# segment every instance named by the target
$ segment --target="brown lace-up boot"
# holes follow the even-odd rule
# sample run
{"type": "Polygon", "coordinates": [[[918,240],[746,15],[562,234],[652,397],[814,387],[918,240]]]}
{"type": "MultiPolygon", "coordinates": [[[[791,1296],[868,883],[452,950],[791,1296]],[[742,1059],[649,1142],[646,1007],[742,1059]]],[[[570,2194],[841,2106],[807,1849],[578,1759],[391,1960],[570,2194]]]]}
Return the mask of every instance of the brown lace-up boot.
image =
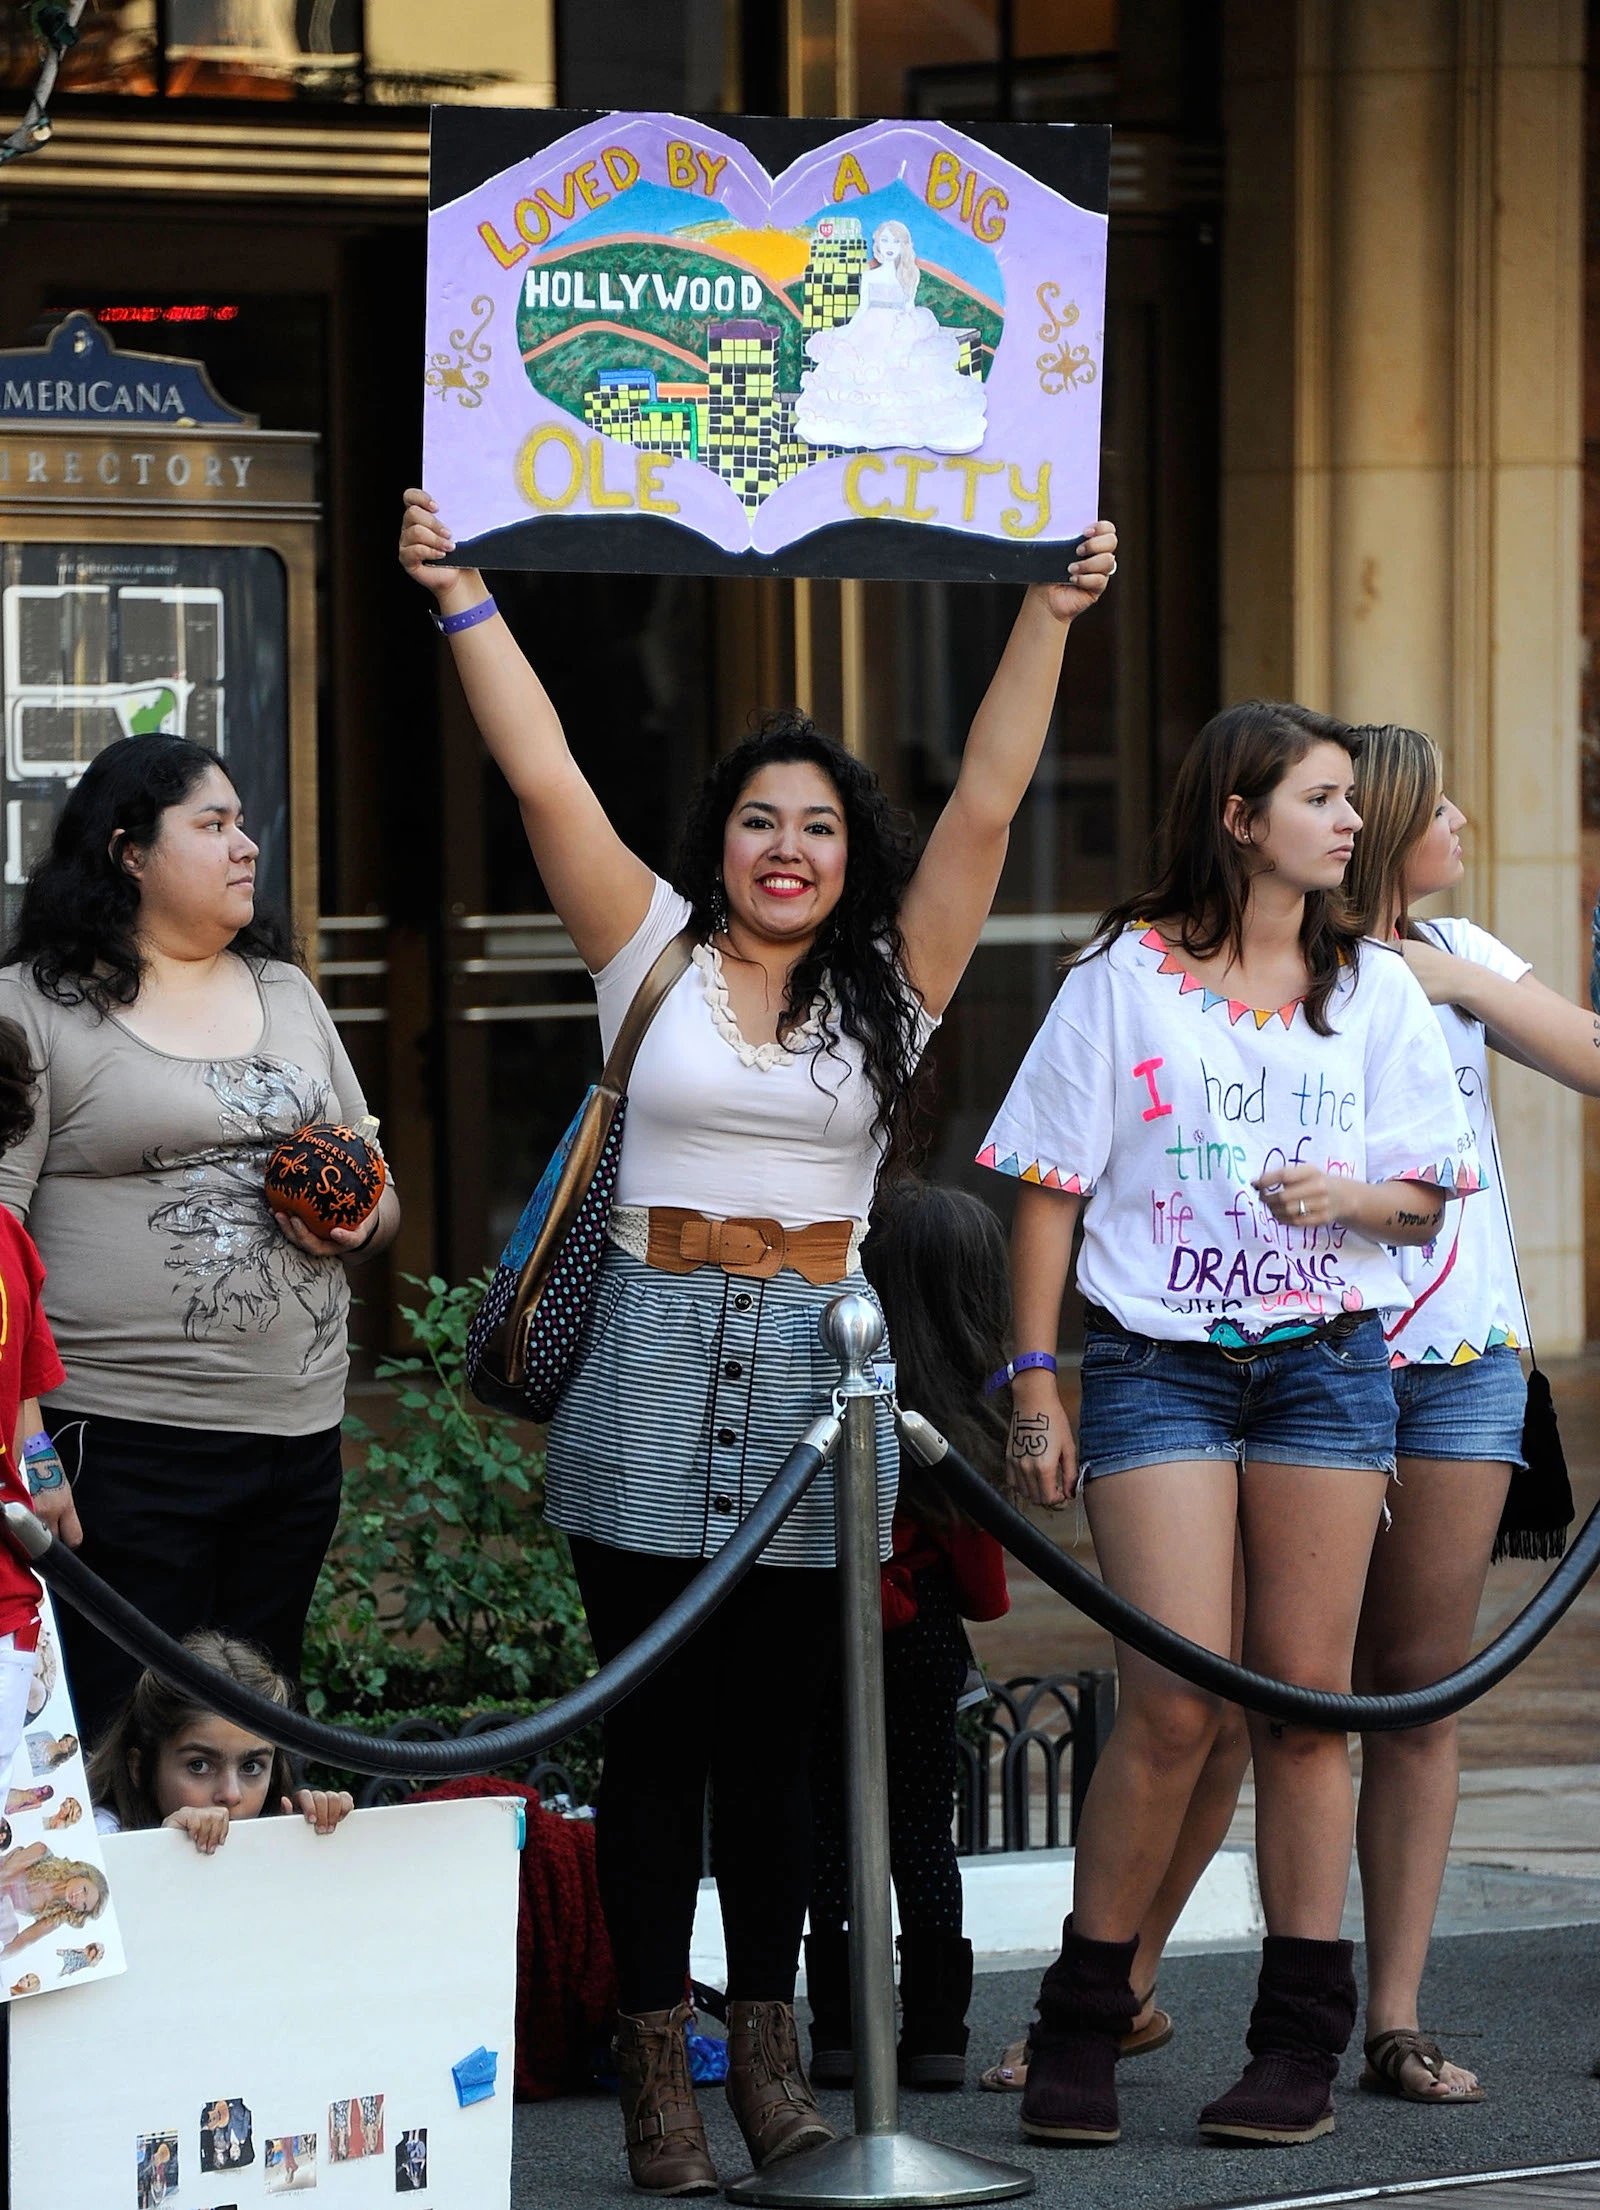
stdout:
{"type": "Polygon", "coordinates": [[[710,2156],[692,2085],[685,2036],[691,2013],[686,2003],[674,2008],[636,2015],[621,2014],[614,2043],[630,2176],[636,2188],[665,2196],[715,2195],[720,2184],[710,2156]]]}
{"type": "Polygon", "coordinates": [[[757,2170],[784,2157],[820,2146],[836,2137],[821,2113],[800,2059],[793,2006],[787,2002],[730,2002],[728,2012],[729,2069],[726,2084],[726,2097],[757,2170]]]}

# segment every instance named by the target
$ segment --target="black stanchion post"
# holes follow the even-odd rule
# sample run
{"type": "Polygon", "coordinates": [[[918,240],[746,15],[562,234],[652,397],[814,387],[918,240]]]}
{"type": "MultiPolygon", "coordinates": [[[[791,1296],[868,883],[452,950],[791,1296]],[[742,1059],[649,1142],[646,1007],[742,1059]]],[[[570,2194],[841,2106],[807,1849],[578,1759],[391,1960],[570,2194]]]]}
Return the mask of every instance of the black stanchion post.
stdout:
{"type": "Polygon", "coordinates": [[[895,2031],[886,1744],[877,1507],[876,1400],[883,1391],[869,1364],[882,1338],[882,1322],[870,1298],[849,1292],[831,1302],[822,1320],[823,1338],[840,1362],[844,1438],[835,1476],[836,1540],[841,1596],[850,1887],[850,1945],[856,2129],[853,2135],[783,2161],[726,2189],[734,2202],[767,2205],[949,2205],[995,2201],[1030,2193],[1035,2182],[1029,2173],[900,2131],[895,2031]]]}

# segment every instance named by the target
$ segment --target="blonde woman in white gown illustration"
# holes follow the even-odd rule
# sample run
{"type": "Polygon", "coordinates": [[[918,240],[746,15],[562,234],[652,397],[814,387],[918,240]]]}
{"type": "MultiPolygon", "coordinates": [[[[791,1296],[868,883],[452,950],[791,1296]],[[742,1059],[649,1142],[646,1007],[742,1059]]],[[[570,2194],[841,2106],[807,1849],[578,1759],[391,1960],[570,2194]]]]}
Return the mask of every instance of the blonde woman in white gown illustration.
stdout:
{"type": "Polygon", "coordinates": [[[873,234],[873,259],[863,274],[859,304],[847,323],[811,334],[805,348],[815,366],[802,373],[795,415],[796,434],[810,444],[873,449],[902,445],[949,453],[970,453],[982,443],[986,428],[986,393],[982,377],[958,370],[961,334],[940,324],[927,308],[915,305],[920,274],[908,227],[891,219],[873,234]]]}

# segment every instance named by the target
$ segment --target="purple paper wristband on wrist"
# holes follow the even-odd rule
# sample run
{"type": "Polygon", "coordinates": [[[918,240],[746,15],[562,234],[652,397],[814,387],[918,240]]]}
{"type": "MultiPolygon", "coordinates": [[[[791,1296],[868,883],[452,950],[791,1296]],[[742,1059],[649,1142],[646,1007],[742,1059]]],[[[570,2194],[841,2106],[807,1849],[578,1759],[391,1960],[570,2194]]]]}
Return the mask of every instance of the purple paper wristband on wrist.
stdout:
{"type": "Polygon", "coordinates": [[[1008,1385],[1018,1373],[1032,1369],[1043,1369],[1053,1373],[1057,1371],[1057,1360],[1053,1354],[1040,1351],[1021,1353],[991,1376],[985,1384],[983,1393],[987,1396],[1008,1385]]]}
{"type": "Polygon", "coordinates": [[[491,596],[462,612],[441,616],[436,609],[432,610],[434,622],[442,635],[454,635],[477,625],[494,615],[497,611],[496,600],[491,596]]]}

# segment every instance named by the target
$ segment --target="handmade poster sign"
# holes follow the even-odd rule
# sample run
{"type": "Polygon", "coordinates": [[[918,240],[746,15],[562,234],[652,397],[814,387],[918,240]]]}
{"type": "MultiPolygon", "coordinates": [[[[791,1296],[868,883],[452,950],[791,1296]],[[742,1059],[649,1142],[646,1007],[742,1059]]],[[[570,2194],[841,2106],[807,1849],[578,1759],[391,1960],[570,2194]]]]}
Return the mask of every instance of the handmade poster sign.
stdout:
{"type": "Polygon", "coordinates": [[[434,111],[425,382],[425,478],[466,557],[482,565],[881,577],[1053,577],[1097,510],[1109,130],[1102,126],[974,126],[966,132],[928,121],[826,122],[452,108],[434,111]]]}
{"type": "Polygon", "coordinates": [[[124,1972],[125,1960],[100,1837],[95,1832],[82,1749],[59,1655],[59,1639],[49,1597],[45,1596],[23,1737],[11,1765],[0,1812],[0,2003],[16,2001],[124,1972]]]}
{"type": "Polygon", "coordinates": [[[512,2102],[508,2084],[470,2108],[459,2105],[451,2067],[478,2046],[500,2053],[508,2082],[515,2001],[520,1805],[501,1798],[356,1812],[330,1837],[316,1837],[301,1819],[267,1817],[238,1824],[214,1856],[202,1857],[185,1835],[157,1828],[103,1839],[129,1952],[122,1977],[75,1987],[58,2001],[16,2005],[11,2020],[9,2205],[19,2210],[237,2210],[300,2198],[349,2210],[390,2210],[398,2194],[414,2195],[420,2210],[509,2210],[512,2102]]]}

